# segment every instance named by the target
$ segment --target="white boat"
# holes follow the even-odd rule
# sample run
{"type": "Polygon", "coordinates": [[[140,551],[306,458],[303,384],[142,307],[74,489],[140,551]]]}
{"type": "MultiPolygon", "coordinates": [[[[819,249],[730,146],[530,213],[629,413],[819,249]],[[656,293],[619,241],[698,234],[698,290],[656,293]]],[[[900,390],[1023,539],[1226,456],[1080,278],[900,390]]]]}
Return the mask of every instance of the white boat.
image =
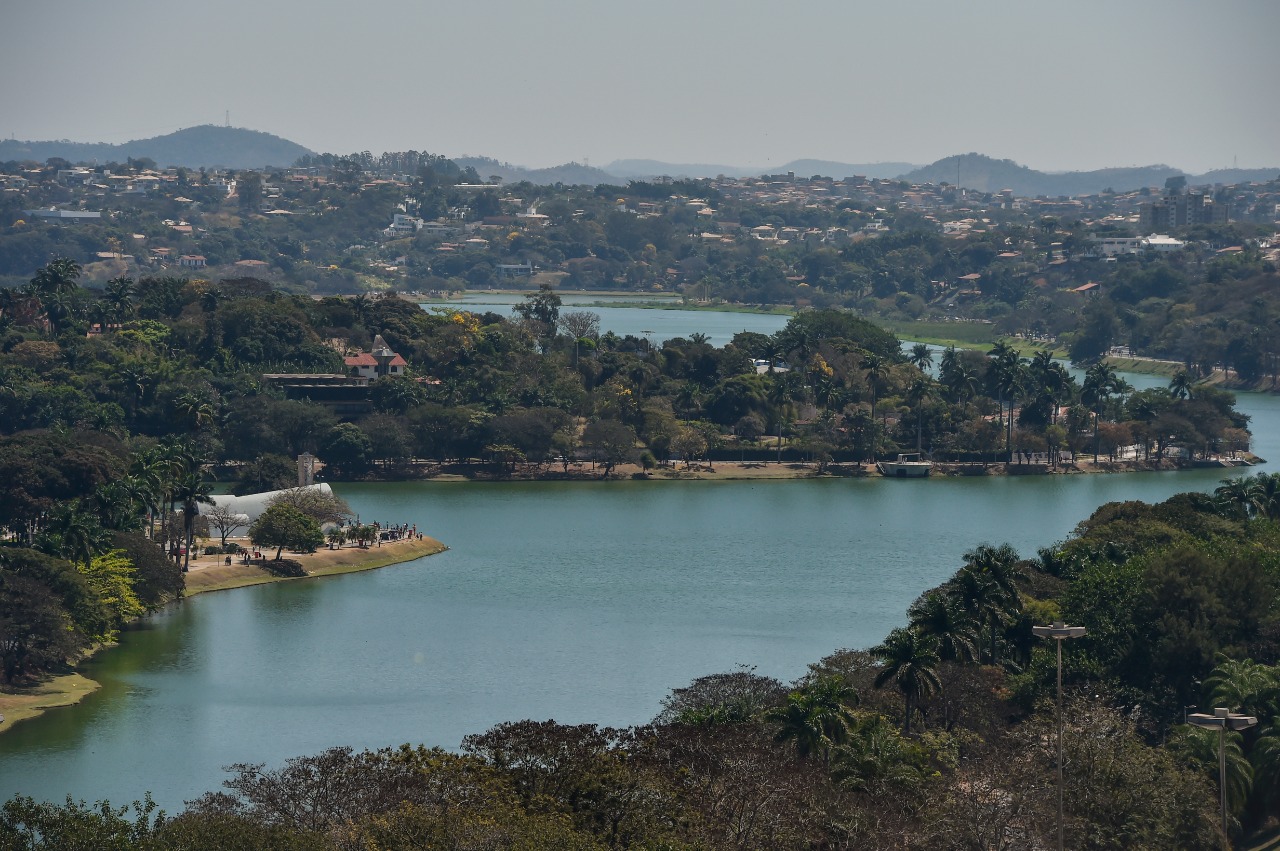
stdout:
{"type": "Polygon", "coordinates": [[[882,475],[890,477],[906,478],[913,477],[925,477],[929,475],[932,465],[930,461],[924,459],[920,453],[906,453],[897,455],[897,460],[893,462],[884,461],[876,463],[877,468],[882,475]]]}

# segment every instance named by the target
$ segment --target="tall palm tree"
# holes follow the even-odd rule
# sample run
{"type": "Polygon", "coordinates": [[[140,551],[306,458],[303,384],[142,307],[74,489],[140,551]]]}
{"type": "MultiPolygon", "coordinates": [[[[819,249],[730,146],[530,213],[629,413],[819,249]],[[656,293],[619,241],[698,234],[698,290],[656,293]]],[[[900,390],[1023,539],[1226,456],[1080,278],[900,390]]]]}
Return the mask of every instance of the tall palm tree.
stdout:
{"type": "Polygon", "coordinates": [[[206,482],[198,471],[192,471],[181,477],[175,484],[173,496],[182,506],[184,526],[184,552],[183,572],[189,572],[190,553],[194,538],[194,521],[199,512],[199,504],[213,504],[211,483],[206,482]]]}
{"type": "Polygon", "coordinates": [[[1259,474],[1255,476],[1249,477],[1250,484],[1249,499],[1254,511],[1257,515],[1273,520],[1280,519],[1280,472],[1270,474],[1259,474]]]}
{"type": "MultiPolygon", "coordinates": [[[[1230,731],[1225,736],[1226,792],[1228,808],[1234,814],[1243,810],[1252,790],[1254,781],[1254,768],[1243,753],[1243,738],[1240,732],[1230,731]]],[[[1216,781],[1219,775],[1219,745],[1221,732],[1183,724],[1172,744],[1187,760],[1216,781]]]]}
{"type": "Polygon", "coordinates": [[[980,387],[980,377],[976,369],[964,363],[958,363],[946,376],[944,383],[957,401],[967,414],[969,400],[976,396],[980,387]]]}
{"type": "Polygon", "coordinates": [[[214,423],[216,416],[216,411],[213,404],[205,393],[197,391],[191,391],[180,394],[174,401],[175,409],[189,424],[194,431],[202,431],[214,423]]]}
{"type": "Polygon", "coordinates": [[[1082,400],[1094,414],[1094,463],[1097,463],[1099,451],[1099,424],[1101,413],[1111,396],[1125,391],[1129,387],[1118,375],[1115,369],[1107,363],[1100,361],[1091,366],[1087,371],[1082,390],[1082,400]]]}
{"type": "Polygon", "coordinates": [[[975,592],[972,611],[982,610],[990,627],[990,664],[997,664],[998,638],[999,625],[1022,609],[1017,586],[1018,582],[1027,579],[1028,575],[1020,566],[1017,552],[1008,544],[997,546],[982,544],[964,554],[965,567],[960,573],[965,589],[975,592]],[[993,587],[983,587],[983,579],[993,587]]]}
{"type": "Polygon", "coordinates": [[[957,350],[954,346],[948,346],[944,351],[940,360],[939,371],[939,379],[944,385],[948,385],[948,378],[956,369],[959,364],[959,358],[957,350]]]}
{"type": "Polygon", "coordinates": [[[928,345],[923,343],[918,343],[913,345],[907,360],[923,372],[929,366],[933,365],[933,355],[932,351],[928,345]]]}
{"type": "Polygon", "coordinates": [[[1214,498],[1220,512],[1225,515],[1236,519],[1247,520],[1255,511],[1252,476],[1242,478],[1226,478],[1221,480],[1221,484],[1214,491],[1214,498]]]}
{"type": "Polygon", "coordinates": [[[941,661],[937,639],[916,629],[899,627],[891,631],[882,644],[872,650],[882,666],[874,681],[874,686],[879,689],[891,683],[904,695],[903,734],[909,736],[912,715],[918,702],[937,694],[943,687],[936,671],[941,661]]]}
{"type": "Polygon", "coordinates": [[[908,611],[910,626],[937,639],[940,659],[963,664],[976,661],[978,654],[979,634],[974,619],[957,596],[942,589],[935,589],[926,593],[911,605],[908,611]]]}
{"type": "Polygon", "coordinates": [[[40,297],[57,292],[72,293],[78,288],[78,280],[83,272],[79,264],[68,258],[58,258],[50,261],[47,265],[36,272],[31,281],[34,292],[40,297]]]}
{"type": "Polygon", "coordinates": [[[112,322],[119,324],[133,317],[134,307],[132,300],[136,293],[135,283],[132,278],[122,276],[109,280],[104,290],[104,299],[110,307],[112,322]]]}
{"type": "Polygon", "coordinates": [[[875,418],[875,410],[879,391],[883,386],[889,371],[889,363],[881,356],[874,354],[868,354],[862,359],[861,367],[867,371],[866,376],[872,394],[871,403],[871,414],[873,421],[875,418]]]}
{"type": "Polygon", "coordinates": [[[922,452],[922,431],[924,416],[924,405],[934,396],[934,387],[932,382],[926,378],[920,378],[913,382],[908,390],[907,399],[915,414],[917,430],[916,452],[922,452]]]}
{"type": "Polygon", "coordinates": [[[1183,369],[1177,372],[1172,378],[1169,385],[1169,391],[1176,399],[1186,399],[1190,397],[1194,379],[1187,370],[1183,369]]]}
{"type": "Polygon", "coordinates": [[[1276,669],[1249,659],[1233,660],[1223,654],[1218,654],[1218,663],[1204,684],[1211,706],[1239,707],[1242,712],[1255,715],[1266,715],[1280,697],[1280,673],[1276,669]]]}

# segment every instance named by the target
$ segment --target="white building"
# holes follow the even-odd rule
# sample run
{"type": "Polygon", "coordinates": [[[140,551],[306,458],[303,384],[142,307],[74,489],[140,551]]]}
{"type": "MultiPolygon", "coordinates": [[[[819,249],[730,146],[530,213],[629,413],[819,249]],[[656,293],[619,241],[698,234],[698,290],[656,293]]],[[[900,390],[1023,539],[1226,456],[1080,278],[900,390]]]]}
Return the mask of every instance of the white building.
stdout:
{"type": "Polygon", "coordinates": [[[1184,248],[1186,244],[1184,241],[1165,235],[1152,234],[1142,240],[1143,246],[1146,250],[1158,253],[1169,253],[1179,251],[1184,248]]]}

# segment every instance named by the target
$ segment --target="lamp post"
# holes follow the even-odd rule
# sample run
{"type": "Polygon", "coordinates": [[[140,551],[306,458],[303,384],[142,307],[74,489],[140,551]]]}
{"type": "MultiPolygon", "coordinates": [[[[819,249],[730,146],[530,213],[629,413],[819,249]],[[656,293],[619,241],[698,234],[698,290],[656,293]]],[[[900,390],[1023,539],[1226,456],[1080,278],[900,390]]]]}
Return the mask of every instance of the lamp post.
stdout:
{"type": "Polygon", "coordinates": [[[1219,730],[1219,772],[1221,824],[1224,847],[1229,847],[1227,828],[1227,806],[1225,736],[1228,729],[1235,731],[1243,730],[1258,724],[1257,717],[1229,712],[1229,708],[1219,707],[1214,709],[1214,714],[1194,713],[1186,716],[1187,722],[1202,728],[1219,730]]]}
{"type": "Polygon", "coordinates": [[[1063,739],[1062,701],[1063,659],[1062,650],[1063,640],[1083,637],[1087,630],[1082,626],[1068,626],[1062,621],[1057,621],[1051,626],[1032,626],[1032,632],[1037,637],[1054,639],[1057,644],[1057,701],[1056,705],[1057,751],[1058,819],[1058,850],[1063,851],[1064,847],[1063,739]]]}

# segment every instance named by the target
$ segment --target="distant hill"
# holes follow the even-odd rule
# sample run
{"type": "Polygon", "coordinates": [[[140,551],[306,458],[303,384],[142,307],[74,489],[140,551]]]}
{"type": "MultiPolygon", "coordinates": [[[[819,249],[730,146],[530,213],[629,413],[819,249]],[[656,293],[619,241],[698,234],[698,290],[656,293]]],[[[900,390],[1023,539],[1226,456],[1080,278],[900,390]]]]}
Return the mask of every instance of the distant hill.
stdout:
{"type": "Polygon", "coordinates": [[[74,163],[124,162],[129,158],[150,158],[160,166],[247,168],[262,168],[266,166],[289,166],[302,156],[313,152],[298,144],[268,133],[240,128],[204,125],[184,129],[170,134],[118,144],[59,141],[0,141],[0,161],[17,160],[33,160],[42,163],[51,157],[60,157],[74,163]]]}
{"type": "Polygon", "coordinates": [[[891,162],[855,164],[809,159],[802,159],[793,161],[770,173],[779,173],[794,172],[797,176],[810,177],[816,175],[840,179],[856,175],[871,178],[895,178],[902,173],[921,167],[917,164],[901,162],[891,162]]]}
{"type": "Polygon", "coordinates": [[[1193,176],[1168,165],[1159,165],[1054,173],[1041,172],[1008,160],[998,160],[981,154],[971,153],[944,158],[930,165],[900,174],[900,179],[914,183],[957,183],[957,165],[961,187],[987,192],[1010,189],[1018,196],[1052,196],[1094,194],[1110,189],[1121,192],[1148,187],[1162,187],[1168,177],[1186,175],[1189,186],[1271,180],[1280,174],[1280,168],[1262,169],[1224,169],[1193,176]]]}
{"type": "Polygon", "coordinates": [[[540,185],[550,185],[558,183],[566,185],[580,185],[615,184],[621,182],[619,176],[600,169],[572,162],[548,168],[530,169],[486,157],[451,157],[460,168],[474,167],[483,180],[495,175],[507,183],[526,181],[540,185]]]}
{"type": "Polygon", "coordinates": [[[713,178],[723,176],[737,178],[793,172],[798,176],[808,177],[820,175],[839,179],[854,175],[878,178],[890,178],[919,167],[915,164],[896,162],[868,164],[854,164],[808,159],[796,160],[781,166],[764,168],[706,164],[682,164],[640,159],[614,161],[604,167],[607,172],[629,179],[641,179],[663,176],[678,178],[713,178]]]}

